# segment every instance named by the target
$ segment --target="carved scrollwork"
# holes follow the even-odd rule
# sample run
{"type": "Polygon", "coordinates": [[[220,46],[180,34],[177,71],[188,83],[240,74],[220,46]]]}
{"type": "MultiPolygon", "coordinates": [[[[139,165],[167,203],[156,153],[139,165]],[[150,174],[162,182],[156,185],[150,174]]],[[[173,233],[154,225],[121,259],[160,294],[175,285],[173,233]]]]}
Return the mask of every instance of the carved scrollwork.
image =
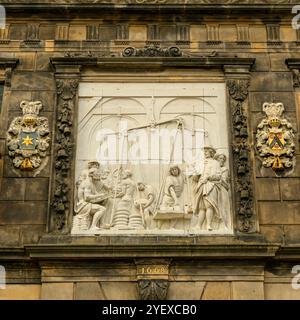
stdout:
{"type": "Polygon", "coordinates": [[[128,47],[123,50],[122,55],[124,57],[178,57],[182,56],[182,52],[181,52],[180,48],[176,47],[177,46],[166,48],[162,48],[158,46],[152,45],[148,46],[145,46],[145,47],[141,49],[137,49],[133,47],[128,47]]]}
{"type": "Polygon", "coordinates": [[[238,231],[248,233],[253,231],[254,227],[253,218],[253,194],[251,178],[250,153],[248,139],[248,135],[247,114],[245,110],[244,102],[248,95],[249,79],[231,79],[227,81],[228,90],[231,100],[230,98],[233,132],[233,163],[235,163],[234,170],[236,170],[235,178],[236,202],[236,206],[238,221],[238,231]]]}
{"type": "Polygon", "coordinates": [[[54,212],[53,219],[54,225],[54,229],[61,231],[64,228],[66,220],[69,214],[70,206],[69,194],[70,186],[70,181],[69,177],[71,173],[71,167],[73,152],[73,113],[75,100],[78,84],[78,79],[59,79],[56,81],[57,93],[57,109],[56,124],[55,165],[54,192],[51,205],[54,212]]]}
{"type": "Polygon", "coordinates": [[[141,300],[165,300],[167,295],[169,284],[170,283],[166,280],[139,280],[138,283],[138,289],[141,300]]]}

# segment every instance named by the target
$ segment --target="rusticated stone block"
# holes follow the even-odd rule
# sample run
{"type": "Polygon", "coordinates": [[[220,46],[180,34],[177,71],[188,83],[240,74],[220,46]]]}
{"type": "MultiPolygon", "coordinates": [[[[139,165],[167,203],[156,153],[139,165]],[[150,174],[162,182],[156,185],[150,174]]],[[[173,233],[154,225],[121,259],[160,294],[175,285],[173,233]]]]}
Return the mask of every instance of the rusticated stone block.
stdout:
{"type": "Polygon", "coordinates": [[[105,300],[106,298],[104,293],[99,282],[79,282],[75,284],[75,300],[105,300]]]}
{"type": "Polygon", "coordinates": [[[300,222],[300,203],[296,202],[267,202],[259,201],[259,219],[261,224],[280,224],[278,225],[292,224],[296,223],[296,219],[300,222]],[[299,214],[299,218],[295,217],[299,214]]]}
{"type": "Polygon", "coordinates": [[[287,53],[270,53],[269,55],[271,63],[271,70],[274,71],[286,71],[287,69],[286,62],[285,64],[285,59],[290,58],[290,55],[287,53]]]}
{"type": "Polygon", "coordinates": [[[26,38],[27,31],[26,26],[26,24],[11,24],[9,30],[9,39],[14,40],[25,40],[26,38]]]}
{"type": "Polygon", "coordinates": [[[189,282],[170,282],[167,295],[167,300],[200,300],[203,294],[203,291],[205,286],[205,282],[201,282],[197,281],[193,282],[189,282]]]}
{"type": "MultiPolygon", "coordinates": [[[[11,226],[0,226],[0,247],[17,246],[21,245],[20,244],[20,234],[19,227],[11,226]]],[[[1,207],[1,202],[0,205],[1,207]]]]}
{"type": "Polygon", "coordinates": [[[39,39],[42,40],[46,40],[55,39],[55,24],[50,25],[50,24],[48,25],[40,25],[39,30],[39,39]]]}
{"type": "Polygon", "coordinates": [[[55,85],[53,75],[49,73],[45,72],[14,72],[12,78],[12,89],[17,90],[53,90],[55,89],[55,85]]]}
{"type": "Polygon", "coordinates": [[[282,91],[292,91],[293,89],[292,75],[291,72],[260,72],[256,73],[253,73],[253,77],[251,79],[250,86],[249,90],[253,92],[254,91],[263,91],[261,90],[268,92],[277,91],[281,92],[282,91]]]}
{"type": "MultiPolygon", "coordinates": [[[[300,224],[296,225],[294,225],[284,226],[285,242],[287,245],[290,244],[300,244],[300,224]]],[[[299,214],[300,216],[300,211],[299,214]]]]}
{"type": "Polygon", "coordinates": [[[231,286],[230,282],[207,282],[205,287],[204,292],[202,299],[203,300],[230,300],[231,298],[231,286]]]}
{"type": "Polygon", "coordinates": [[[282,200],[300,200],[300,178],[282,178],[284,179],[280,179],[280,187],[282,198],[282,200]]]}
{"type": "Polygon", "coordinates": [[[237,281],[239,282],[232,282],[232,299],[235,300],[260,300],[264,299],[264,289],[263,282],[241,282],[237,281]]]}
{"type": "Polygon", "coordinates": [[[279,181],[278,179],[274,178],[275,179],[269,178],[259,178],[261,179],[256,179],[255,183],[256,185],[256,199],[259,200],[280,200],[279,181]]]}
{"type": "Polygon", "coordinates": [[[29,91],[17,91],[13,90],[11,93],[9,100],[9,111],[18,111],[20,116],[21,114],[20,105],[21,101],[26,100],[30,101],[31,99],[31,92],[29,91]]]}
{"type": "Polygon", "coordinates": [[[21,178],[3,178],[1,182],[1,187],[0,200],[24,200],[25,194],[25,190],[26,180],[21,178]]]}
{"type": "Polygon", "coordinates": [[[48,198],[48,193],[49,179],[47,178],[34,178],[32,179],[27,179],[25,195],[25,200],[47,200],[48,198]]]}
{"type": "Polygon", "coordinates": [[[263,235],[267,242],[274,243],[282,243],[283,241],[283,226],[279,226],[271,225],[270,226],[266,225],[261,225],[260,228],[260,233],[263,235]]]}
{"type": "Polygon", "coordinates": [[[17,54],[19,61],[17,68],[18,70],[29,71],[33,71],[35,68],[36,53],[34,52],[25,52],[27,53],[22,52],[21,54],[21,52],[17,54]]]}
{"type": "Polygon", "coordinates": [[[40,202],[33,201],[29,202],[30,201],[24,202],[1,201],[0,209],[1,223],[4,224],[30,224],[34,225],[39,224],[46,224],[47,206],[47,202],[38,201],[40,202]]]}
{"type": "Polygon", "coordinates": [[[175,41],[176,39],[176,26],[174,25],[162,25],[161,27],[160,25],[159,32],[160,36],[160,40],[165,41],[175,41]]]}
{"type": "Polygon", "coordinates": [[[74,284],[72,283],[42,283],[41,294],[41,299],[44,300],[73,300],[74,290],[74,284]]]}
{"type": "Polygon", "coordinates": [[[33,244],[37,243],[43,234],[45,234],[46,230],[46,226],[44,225],[22,225],[18,228],[20,228],[20,237],[22,245],[29,244],[33,244]]]}
{"type": "Polygon", "coordinates": [[[265,299],[268,300],[300,300],[300,290],[295,290],[291,285],[291,283],[266,283],[265,286],[265,299]]]}
{"type": "Polygon", "coordinates": [[[53,53],[49,53],[39,52],[36,57],[36,69],[39,71],[51,71],[50,57],[53,56],[53,53]]]}
{"type": "Polygon", "coordinates": [[[111,300],[138,300],[137,284],[133,282],[100,282],[103,291],[106,298],[106,299],[111,300]]]}
{"type": "MultiPolygon", "coordinates": [[[[54,111],[55,107],[55,95],[56,95],[54,91],[32,91],[32,99],[30,100],[37,101],[41,101],[43,105],[43,112],[52,111],[54,111]]],[[[51,127],[50,130],[52,129],[51,127]]]]}
{"type": "Polygon", "coordinates": [[[8,284],[10,285],[6,285],[6,289],[2,290],[0,290],[0,300],[39,300],[40,298],[41,285],[35,284],[8,284]]]}
{"type": "MultiPolygon", "coordinates": [[[[251,52],[248,56],[252,58],[255,58],[255,63],[253,67],[252,72],[260,71],[269,71],[270,69],[270,59],[268,55],[269,54],[261,53],[253,53],[251,52]]],[[[285,70],[286,72],[286,69],[285,70]]]]}

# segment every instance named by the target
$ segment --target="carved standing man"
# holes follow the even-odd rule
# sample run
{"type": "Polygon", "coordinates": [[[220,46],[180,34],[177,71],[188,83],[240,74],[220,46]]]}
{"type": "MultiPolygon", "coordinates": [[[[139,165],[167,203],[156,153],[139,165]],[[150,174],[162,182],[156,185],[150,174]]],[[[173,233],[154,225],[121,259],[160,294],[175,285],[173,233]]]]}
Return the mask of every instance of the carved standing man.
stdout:
{"type": "Polygon", "coordinates": [[[219,198],[221,178],[221,168],[219,162],[213,158],[216,152],[214,148],[210,147],[204,147],[204,154],[205,158],[204,163],[204,170],[202,175],[194,177],[194,186],[195,208],[194,212],[197,214],[198,212],[199,221],[198,221],[200,229],[203,229],[203,224],[206,220],[206,226],[208,231],[213,231],[212,223],[214,218],[218,220],[221,220],[219,198]]]}

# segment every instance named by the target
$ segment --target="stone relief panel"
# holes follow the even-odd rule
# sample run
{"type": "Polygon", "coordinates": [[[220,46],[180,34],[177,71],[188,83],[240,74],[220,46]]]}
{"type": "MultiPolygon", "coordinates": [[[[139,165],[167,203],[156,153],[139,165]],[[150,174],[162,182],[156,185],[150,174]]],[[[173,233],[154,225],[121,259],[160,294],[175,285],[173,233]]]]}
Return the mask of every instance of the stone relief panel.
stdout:
{"type": "Polygon", "coordinates": [[[232,212],[229,161],[228,123],[226,108],[226,89],[223,83],[79,83],[78,130],[76,156],[75,204],[72,230],[73,234],[232,234],[232,212]]]}
{"type": "Polygon", "coordinates": [[[262,165],[267,168],[272,168],[276,174],[281,174],[287,171],[291,171],[295,164],[295,155],[294,130],[291,123],[283,117],[284,107],[283,103],[269,103],[265,102],[262,108],[266,116],[257,126],[256,141],[256,147],[259,155],[262,161],[262,165]]]}
{"type": "Polygon", "coordinates": [[[23,101],[19,104],[24,116],[16,117],[11,123],[7,132],[7,141],[8,155],[12,158],[13,166],[17,169],[23,171],[34,171],[34,176],[38,174],[43,167],[47,164],[48,159],[47,154],[50,144],[50,134],[48,120],[46,117],[38,117],[39,113],[42,108],[42,103],[39,101],[23,101]]]}

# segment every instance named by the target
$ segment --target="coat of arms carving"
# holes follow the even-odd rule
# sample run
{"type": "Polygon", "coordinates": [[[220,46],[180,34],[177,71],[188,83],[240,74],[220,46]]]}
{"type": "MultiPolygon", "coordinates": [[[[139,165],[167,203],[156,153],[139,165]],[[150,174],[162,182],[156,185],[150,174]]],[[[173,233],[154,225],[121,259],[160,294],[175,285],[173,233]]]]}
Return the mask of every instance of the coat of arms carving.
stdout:
{"type": "Polygon", "coordinates": [[[50,134],[48,120],[46,117],[38,117],[39,113],[42,108],[42,103],[39,101],[23,101],[19,104],[24,116],[16,117],[11,123],[7,133],[7,140],[8,154],[12,159],[14,167],[21,170],[33,171],[40,167],[45,162],[50,141],[50,134]]]}
{"type": "Polygon", "coordinates": [[[294,130],[290,122],[282,116],[284,109],[284,105],[281,103],[263,103],[263,111],[267,116],[258,124],[257,128],[256,139],[257,145],[256,145],[258,153],[262,161],[263,167],[271,167],[276,173],[286,169],[290,170],[294,167],[295,157],[294,130]]]}

